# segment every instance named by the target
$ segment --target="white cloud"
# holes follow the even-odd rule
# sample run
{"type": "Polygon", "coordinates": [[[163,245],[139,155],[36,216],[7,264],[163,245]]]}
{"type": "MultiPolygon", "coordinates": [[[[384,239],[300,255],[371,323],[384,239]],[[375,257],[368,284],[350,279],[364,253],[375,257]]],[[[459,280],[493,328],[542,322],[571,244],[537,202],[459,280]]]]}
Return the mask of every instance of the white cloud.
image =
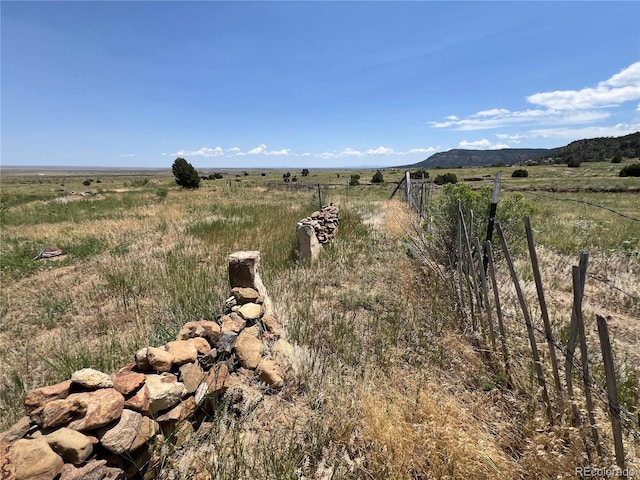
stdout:
{"type": "Polygon", "coordinates": [[[363,153],[362,152],[349,147],[348,147],[344,149],[338,154],[338,156],[343,157],[349,157],[354,156],[358,157],[363,155],[363,153]]]}
{"type": "Polygon", "coordinates": [[[502,140],[508,140],[514,143],[520,143],[520,141],[528,137],[526,135],[518,134],[496,134],[496,137],[502,140]]]}
{"type": "Polygon", "coordinates": [[[242,150],[238,147],[233,147],[226,150],[228,152],[239,152],[242,150]]]}
{"type": "Polygon", "coordinates": [[[538,129],[529,131],[527,136],[534,138],[548,138],[575,139],[623,136],[640,130],[640,123],[632,124],[621,124],[623,123],[611,126],[592,126],[580,128],[560,128],[538,129]]]}
{"type": "Polygon", "coordinates": [[[290,149],[280,149],[282,150],[274,151],[265,151],[264,153],[265,155],[274,156],[289,156],[291,153],[290,149]]]}
{"type": "Polygon", "coordinates": [[[425,153],[435,153],[436,149],[437,148],[431,147],[427,148],[413,148],[409,150],[406,152],[400,152],[400,154],[404,154],[425,153]]]}
{"type": "Polygon", "coordinates": [[[265,144],[262,144],[257,147],[254,148],[247,152],[248,154],[252,155],[261,154],[265,152],[267,147],[266,146],[265,144]]]}
{"type": "Polygon", "coordinates": [[[381,146],[378,147],[374,149],[369,149],[365,151],[365,154],[372,155],[385,155],[394,154],[394,150],[392,148],[381,146]]]}
{"type": "MultiPolygon", "coordinates": [[[[591,123],[609,118],[611,114],[605,108],[619,106],[623,102],[640,100],[640,62],[637,62],[606,80],[598,83],[595,87],[578,90],[568,90],[536,93],[527,97],[529,103],[543,108],[533,108],[520,111],[512,111],[502,108],[496,108],[480,111],[465,118],[460,118],[455,115],[446,116],[443,121],[429,122],[435,128],[449,128],[466,131],[491,129],[523,124],[538,125],[570,125],[591,123]]],[[[640,111],[639,103],[636,110],[640,111]]]]}
{"type": "Polygon", "coordinates": [[[192,151],[182,150],[170,155],[183,156],[197,156],[214,157],[221,156],[225,153],[222,148],[218,146],[219,147],[212,148],[208,147],[204,147],[198,150],[192,151]]]}
{"type": "Polygon", "coordinates": [[[527,100],[531,103],[559,110],[589,109],[590,108],[616,106],[628,101],[640,100],[640,62],[636,62],[607,80],[600,82],[593,88],[584,88],[580,90],[569,90],[537,93],[528,97],[527,100]]]}
{"type": "Polygon", "coordinates": [[[483,140],[471,141],[464,140],[459,143],[458,147],[464,149],[475,149],[479,150],[492,149],[500,149],[509,148],[509,145],[499,143],[495,144],[491,143],[488,139],[481,139],[483,140]]]}

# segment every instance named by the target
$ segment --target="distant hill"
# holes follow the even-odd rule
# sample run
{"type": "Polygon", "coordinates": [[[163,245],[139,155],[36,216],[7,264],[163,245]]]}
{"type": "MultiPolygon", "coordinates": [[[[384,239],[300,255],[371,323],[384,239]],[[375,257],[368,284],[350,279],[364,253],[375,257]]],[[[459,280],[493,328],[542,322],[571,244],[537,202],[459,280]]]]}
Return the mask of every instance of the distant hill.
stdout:
{"type": "Polygon", "coordinates": [[[444,152],[439,152],[416,164],[410,165],[411,168],[431,168],[442,167],[446,168],[459,167],[468,167],[487,166],[497,164],[512,165],[524,162],[530,160],[535,160],[554,156],[559,149],[509,149],[491,150],[475,150],[455,149],[444,152]]]}
{"type": "Polygon", "coordinates": [[[514,148],[495,150],[477,150],[453,149],[446,152],[439,152],[418,163],[407,166],[407,168],[439,168],[472,167],[496,165],[512,165],[545,159],[550,159],[556,163],[577,163],[593,161],[610,161],[613,157],[630,158],[640,158],[640,131],[621,137],[608,137],[579,140],[562,147],[551,149],[522,149],[514,148]]]}
{"type": "Polygon", "coordinates": [[[561,163],[599,161],[610,161],[613,157],[630,158],[640,158],[640,132],[636,132],[622,137],[605,137],[575,141],[560,149],[557,155],[557,163],[561,163]]]}

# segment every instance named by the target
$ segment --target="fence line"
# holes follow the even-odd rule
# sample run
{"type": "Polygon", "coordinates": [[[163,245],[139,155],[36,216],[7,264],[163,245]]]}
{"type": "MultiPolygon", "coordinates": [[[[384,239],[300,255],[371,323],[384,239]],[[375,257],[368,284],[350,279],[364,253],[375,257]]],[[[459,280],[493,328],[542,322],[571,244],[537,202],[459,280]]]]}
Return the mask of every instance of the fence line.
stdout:
{"type": "MultiPolygon", "coordinates": [[[[566,401],[571,407],[572,414],[567,418],[575,425],[580,423],[581,415],[576,403],[571,373],[574,368],[581,375],[589,431],[597,457],[603,458],[602,440],[595,419],[593,393],[606,405],[611,418],[617,465],[624,467],[624,449],[621,432],[622,426],[632,434],[638,423],[627,410],[620,406],[615,378],[610,378],[615,372],[611,347],[604,332],[608,333],[606,320],[600,316],[597,321],[601,339],[600,344],[608,390],[604,394],[591,374],[589,354],[582,313],[582,305],[588,255],[582,254],[579,266],[572,267],[572,280],[574,295],[568,346],[566,348],[555,338],[551,329],[530,221],[526,217],[525,226],[538,297],[544,325],[543,330],[534,325],[501,225],[497,224],[498,235],[518,301],[529,341],[529,353],[532,358],[539,389],[545,408],[549,425],[564,421],[561,412],[566,411],[566,401]],[[547,342],[556,395],[557,405],[552,404],[547,388],[543,362],[537,344],[536,334],[542,336],[547,342]],[[562,390],[556,352],[561,352],[565,359],[565,369],[566,393],[562,390]],[[580,348],[580,360],[573,355],[578,344],[580,348]]],[[[476,312],[471,311],[472,329],[486,336],[487,332],[481,321],[486,315],[494,356],[497,352],[494,333],[492,329],[491,303],[489,299],[488,285],[490,279],[494,295],[495,307],[499,322],[501,346],[505,374],[509,387],[511,382],[511,365],[503,322],[503,315],[496,277],[496,269],[491,243],[487,242],[485,251],[488,256],[487,278],[484,274],[480,241],[476,236],[473,241],[478,264],[473,261],[474,253],[471,249],[463,213],[460,209],[457,216],[459,237],[457,241],[455,258],[463,264],[453,270],[459,277],[456,283],[460,299],[465,298],[465,288],[470,294],[481,283],[483,296],[475,295],[476,312]],[[481,320],[479,325],[475,322],[474,313],[481,320]]],[[[589,441],[584,446],[588,457],[592,461],[593,453],[589,441]]],[[[474,295],[469,295],[469,302],[474,304],[474,295]]]]}
{"type": "Polygon", "coordinates": [[[634,221],[640,222],[640,218],[636,218],[623,213],[608,207],[590,202],[584,200],[568,198],[563,199],[563,198],[554,197],[550,195],[541,194],[532,192],[528,190],[525,190],[526,193],[536,196],[540,197],[547,198],[557,201],[570,201],[583,204],[594,207],[606,210],[627,219],[634,221]]]}

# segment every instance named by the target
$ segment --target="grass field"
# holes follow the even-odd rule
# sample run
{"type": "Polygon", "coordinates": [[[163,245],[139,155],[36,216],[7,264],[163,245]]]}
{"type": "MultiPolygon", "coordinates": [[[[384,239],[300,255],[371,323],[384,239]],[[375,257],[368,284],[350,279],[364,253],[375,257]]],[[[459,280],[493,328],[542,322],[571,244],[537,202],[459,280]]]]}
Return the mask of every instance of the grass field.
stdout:
{"type": "MultiPolygon", "coordinates": [[[[530,364],[524,356],[517,360],[517,387],[508,390],[474,346],[473,338],[460,333],[455,293],[447,282],[409,253],[407,239],[421,229],[416,216],[398,199],[388,200],[404,171],[384,169],[385,184],[346,187],[351,174],[358,174],[366,185],[376,170],[333,171],[312,170],[307,178],[290,170],[297,182],[283,183],[281,170],[223,171],[224,179],[203,181],[198,191],[181,190],[168,171],[1,172],[0,214],[2,241],[0,247],[0,431],[22,416],[24,395],[29,389],[67,379],[78,368],[91,367],[110,372],[129,362],[135,349],[171,340],[183,322],[217,315],[228,293],[227,254],[237,250],[261,250],[263,279],[296,352],[283,392],[269,397],[252,415],[240,418],[221,411],[208,432],[178,448],[165,444],[162,478],[229,478],[574,478],[574,467],[585,464],[584,431],[545,427],[530,364]],[[341,207],[339,236],[313,265],[296,257],[295,223],[318,208],[318,184],[323,203],[334,202],[341,207]],[[67,255],[53,259],[31,260],[45,247],[63,248],[67,255]],[[69,192],[92,192],[87,197],[69,192]]],[[[640,222],[592,205],[599,205],[639,219],[638,179],[616,177],[620,166],[602,162],[571,169],[564,166],[530,166],[528,179],[511,179],[509,167],[431,171],[431,177],[451,170],[475,188],[491,184],[498,169],[504,171],[503,198],[519,193],[535,207],[532,219],[552,310],[554,328],[560,338],[571,310],[570,266],[584,249],[591,253],[590,273],[604,281],[587,282],[585,316],[597,312],[609,316],[628,407],[637,409],[640,372],[640,222]]],[[[530,267],[523,256],[517,266],[529,295],[535,295],[530,267]]],[[[631,465],[639,468],[640,444],[628,436],[627,452],[631,465]]],[[[524,332],[516,321],[509,326],[515,339],[524,332]]],[[[606,428],[606,412],[599,412],[599,422],[606,428]]],[[[594,336],[594,320],[588,320],[589,336],[594,336]]]]}

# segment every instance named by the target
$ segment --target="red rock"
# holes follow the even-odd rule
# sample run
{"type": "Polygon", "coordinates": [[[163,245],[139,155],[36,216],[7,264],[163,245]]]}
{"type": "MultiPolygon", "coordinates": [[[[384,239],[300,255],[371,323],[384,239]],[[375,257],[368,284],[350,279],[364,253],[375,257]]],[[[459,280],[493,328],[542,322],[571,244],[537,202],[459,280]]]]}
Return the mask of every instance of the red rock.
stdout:
{"type": "Polygon", "coordinates": [[[150,402],[150,393],[148,388],[145,384],[134,395],[130,397],[125,400],[125,407],[138,411],[145,414],[149,412],[150,402]]]}
{"type": "Polygon", "coordinates": [[[40,408],[49,401],[66,398],[69,394],[72,383],[70,379],[60,383],[35,389],[28,392],[25,401],[26,412],[29,416],[36,410],[40,408]]]}
{"type": "Polygon", "coordinates": [[[70,395],[66,400],[73,401],[77,401],[84,405],[86,409],[86,413],[83,418],[70,422],[68,427],[79,431],[92,430],[106,425],[120,418],[124,407],[124,398],[119,392],[112,388],[104,388],[92,392],[78,393],[70,395]]]}
{"type": "Polygon", "coordinates": [[[144,374],[127,370],[123,371],[120,371],[111,375],[112,382],[115,389],[123,395],[126,396],[138,390],[144,383],[146,378],[144,374]]]}

